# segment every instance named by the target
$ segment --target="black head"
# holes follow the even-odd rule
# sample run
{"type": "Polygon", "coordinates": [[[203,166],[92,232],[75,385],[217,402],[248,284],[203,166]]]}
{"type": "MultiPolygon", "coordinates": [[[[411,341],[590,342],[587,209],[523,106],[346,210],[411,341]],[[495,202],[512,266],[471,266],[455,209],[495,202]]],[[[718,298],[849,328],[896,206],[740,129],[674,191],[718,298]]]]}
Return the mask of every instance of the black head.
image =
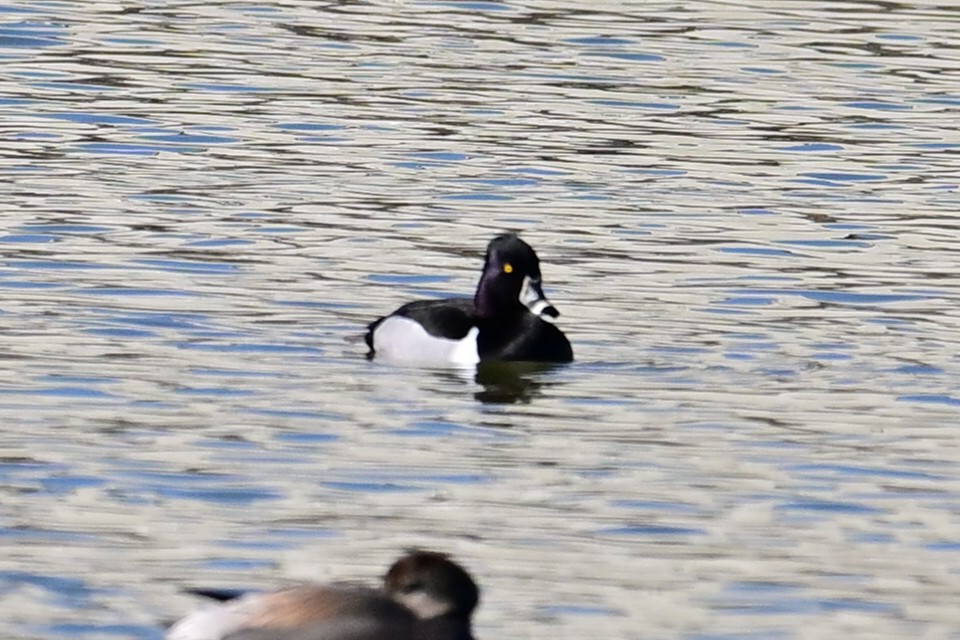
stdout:
{"type": "Polygon", "coordinates": [[[495,237],[488,245],[482,277],[475,296],[475,307],[479,317],[492,317],[497,315],[521,312],[524,306],[534,314],[556,317],[560,314],[547,300],[542,290],[539,260],[534,250],[514,233],[507,233],[495,237]]]}
{"type": "Polygon", "coordinates": [[[479,588],[468,573],[445,554],[427,551],[412,551],[399,559],[392,565],[384,579],[385,590],[397,601],[405,605],[423,620],[443,616],[463,617],[467,621],[479,602],[479,588]]]}

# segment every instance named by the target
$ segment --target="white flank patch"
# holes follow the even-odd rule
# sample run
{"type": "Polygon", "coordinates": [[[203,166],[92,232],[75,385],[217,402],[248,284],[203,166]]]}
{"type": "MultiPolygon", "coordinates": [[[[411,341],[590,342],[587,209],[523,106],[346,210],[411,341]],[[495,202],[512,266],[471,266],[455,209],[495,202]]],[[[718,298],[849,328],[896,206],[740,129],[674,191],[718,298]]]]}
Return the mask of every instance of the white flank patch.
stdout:
{"type": "Polygon", "coordinates": [[[445,339],[430,335],[421,325],[412,319],[401,316],[389,316],[378,325],[373,335],[373,346],[376,361],[434,366],[451,365],[476,365],[479,361],[477,342],[478,328],[473,326],[462,340],[445,339]]]}

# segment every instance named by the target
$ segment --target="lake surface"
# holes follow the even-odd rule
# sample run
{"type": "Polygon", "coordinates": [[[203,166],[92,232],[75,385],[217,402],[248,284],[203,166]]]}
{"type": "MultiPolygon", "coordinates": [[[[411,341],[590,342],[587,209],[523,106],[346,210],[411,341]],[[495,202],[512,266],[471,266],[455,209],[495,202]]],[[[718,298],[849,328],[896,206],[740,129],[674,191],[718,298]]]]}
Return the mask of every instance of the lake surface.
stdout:
{"type": "Polygon", "coordinates": [[[185,586],[269,587],[300,579],[376,578],[402,549],[415,545],[451,552],[476,575],[485,592],[476,620],[479,639],[960,638],[960,223],[960,57],[960,6],[930,2],[565,2],[267,1],[53,2],[0,2],[0,364],[0,637],[160,640],[165,624],[199,605],[185,586]],[[473,293],[487,241],[505,229],[518,231],[540,252],[546,286],[578,361],[555,369],[460,372],[391,367],[366,361],[360,337],[366,323],[412,298],[473,293]]]}

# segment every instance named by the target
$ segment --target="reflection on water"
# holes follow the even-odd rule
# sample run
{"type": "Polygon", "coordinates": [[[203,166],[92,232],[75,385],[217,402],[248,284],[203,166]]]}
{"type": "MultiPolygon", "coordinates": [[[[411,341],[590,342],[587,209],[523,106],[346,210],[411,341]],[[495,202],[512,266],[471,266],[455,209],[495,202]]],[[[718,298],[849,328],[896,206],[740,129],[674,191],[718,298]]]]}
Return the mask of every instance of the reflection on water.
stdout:
{"type": "Polygon", "coordinates": [[[161,639],[163,624],[195,606],[184,586],[267,587],[291,580],[370,576],[408,545],[448,549],[475,571],[485,590],[477,636],[539,638],[948,637],[957,630],[960,469],[956,443],[958,380],[956,108],[957,9],[947,4],[840,1],[828,3],[468,2],[53,3],[16,0],[0,6],[3,228],[0,232],[0,416],[1,636],[15,638],[161,639]],[[410,299],[472,292],[486,241],[503,230],[519,230],[535,247],[579,361],[556,369],[494,364],[469,373],[390,367],[368,362],[356,338],[370,320],[410,299]]]}
{"type": "Polygon", "coordinates": [[[528,403],[543,394],[542,388],[551,384],[548,372],[563,368],[563,366],[546,363],[518,362],[488,362],[478,365],[475,379],[484,389],[475,393],[475,398],[482,403],[505,404],[519,402],[528,403]]]}

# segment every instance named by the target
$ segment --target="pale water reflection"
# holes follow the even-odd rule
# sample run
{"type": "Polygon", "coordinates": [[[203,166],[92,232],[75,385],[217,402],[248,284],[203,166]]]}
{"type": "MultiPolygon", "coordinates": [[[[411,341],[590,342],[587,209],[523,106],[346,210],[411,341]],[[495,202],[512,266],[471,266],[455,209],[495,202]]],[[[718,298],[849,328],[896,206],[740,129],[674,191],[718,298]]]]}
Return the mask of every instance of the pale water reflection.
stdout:
{"type": "Polygon", "coordinates": [[[435,547],[456,554],[486,589],[476,626],[479,638],[799,638],[954,637],[960,627],[960,497],[958,251],[958,7],[926,2],[368,2],[0,2],[1,209],[0,252],[0,494],[0,636],[14,638],[161,639],[164,624],[196,606],[184,586],[270,586],[296,579],[371,578],[407,545],[435,547]],[[547,290],[578,358],[571,366],[530,370],[494,367],[473,374],[389,367],[366,361],[360,336],[366,323],[412,298],[472,293],[489,237],[506,229],[518,230],[540,253],[547,290]]]}

